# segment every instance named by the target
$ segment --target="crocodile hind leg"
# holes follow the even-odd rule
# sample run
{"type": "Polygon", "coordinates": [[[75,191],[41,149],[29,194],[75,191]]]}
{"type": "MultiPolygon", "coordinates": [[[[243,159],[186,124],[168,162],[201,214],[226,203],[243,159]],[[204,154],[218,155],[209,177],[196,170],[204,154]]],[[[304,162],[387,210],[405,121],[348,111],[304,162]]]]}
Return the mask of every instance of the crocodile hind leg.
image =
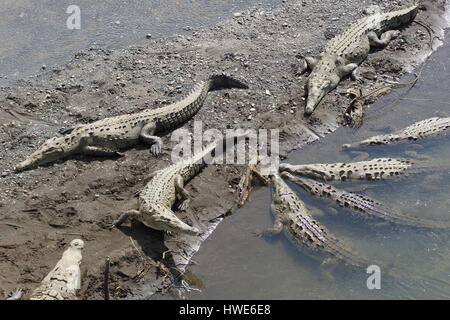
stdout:
{"type": "Polygon", "coordinates": [[[177,195],[179,199],[183,200],[179,207],[180,210],[185,211],[188,207],[191,201],[189,193],[184,187],[184,182],[183,177],[179,175],[175,177],[175,186],[177,195]]]}
{"type": "Polygon", "coordinates": [[[379,36],[374,32],[373,31],[368,33],[368,38],[371,46],[373,47],[377,47],[382,48],[387,46],[392,40],[396,38],[400,35],[400,31],[396,30],[391,30],[382,34],[381,37],[377,37],[379,36]]]}
{"type": "Polygon", "coordinates": [[[280,234],[283,228],[283,224],[281,220],[280,219],[276,219],[273,226],[270,228],[260,231],[255,231],[254,234],[255,236],[259,237],[266,234],[271,235],[276,235],[280,234]]]}
{"type": "Polygon", "coordinates": [[[110,226],[110,228],[118,227],[120,226],[129,219],[135,219],[142,214],[141,213],[141,212],[137,210],[129,210],[129,211],[122,213],[118,219],[113,222],[110,226]]]}
{"type": "Polygon", "coordinates": [[[153,135],[156,129],[156,123],[152,122],[147,124],[142,128],[140,135],[140,139],[144,142],[152,146],[150,150],[152,154],[156,156],[160,154],[163,143],[161,138],[153,135]]]}

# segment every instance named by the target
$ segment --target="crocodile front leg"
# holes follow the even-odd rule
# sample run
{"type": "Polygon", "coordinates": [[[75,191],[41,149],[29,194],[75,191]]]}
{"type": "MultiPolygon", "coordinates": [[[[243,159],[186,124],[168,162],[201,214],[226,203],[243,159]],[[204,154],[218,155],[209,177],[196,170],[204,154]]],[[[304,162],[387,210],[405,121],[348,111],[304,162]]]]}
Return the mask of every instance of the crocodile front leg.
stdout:
{"type": "Polygon", "coordinates": [[[122,213],[118,219],[113,222],[110,226],[110,228],[118,227],[120,226],[129,219],[135,219],[142,215],[140,211],[136,210],[129,210],[129,211],[122,213]]]}
{"type": "Polygon", "coordinates": [[[300,75],[304,73],[309,69],[309,70],[313,70],[318,61],[318,59],[313,57],[311,57],[307,56],[309,57],[304,57],[303,63],[299,68],[298,72],[300,75]]]}
{"type": "Polygon", "coordinates": [[[383,48],[387,46],[392,40],[396,38],[400,35],[400,31],[396,30],[391,30],[382,34],[380,38],[379,38],[377,34],[373,31],[368,33],[367,36],[369,40],[370,46],[375,47],[383,48]]]}
{"type": "Polygon", "coordinates": [[[185,211],[188,207],[191,201],[189,193],[184,187],[184,181],[181,175],[179,175],[175,177],[175,185],[177,197],[178,197],[183,200],[182,202],[179,206],[179,210],[185,211]]]}
{"type": "Polygon", "coordinates": [[[140,135],[141,140],[146,143],[152,146],[150,150],[152,154],[156,156],[160,154],[163,143],[161,138],[153,135],[156,129],[156,122],[152,122],[147,124],[142,128],[140,135]]]}

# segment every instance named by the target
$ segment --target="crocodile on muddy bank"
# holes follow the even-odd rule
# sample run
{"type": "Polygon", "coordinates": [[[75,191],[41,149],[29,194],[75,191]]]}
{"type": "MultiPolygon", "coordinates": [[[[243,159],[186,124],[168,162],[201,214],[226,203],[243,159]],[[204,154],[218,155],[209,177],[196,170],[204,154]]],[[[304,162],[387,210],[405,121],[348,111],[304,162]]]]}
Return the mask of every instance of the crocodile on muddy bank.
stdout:
{"type": "Polygon", "coordinates": [[[155,109],[149,109],[136,113],[107,118],[89,124],[78,126],[64,136],[49,139],[36,151],[25,160],[15,167],[15,171],[20,171],[51,162],[76,154],[85,154],[97,156],[111,156],[120,155],[118,151],[142,142],[151,145],[151,151],[155,156],[161,152],[162,142],[161,138],[155,135],[175,129],[192,118],[198,112],[205,102],[208,92],[218,90],[235,88],[248,89],[247,85],[233,77],[223,74],[211,75],[207,80],[197,83],[188,95],[180,101],[167,106],[155,109]]]}
{"type": "Polygon", "coordinates": [[[198,235],[202,232],[197,228],[189,225],[179,219],[172,210],[172,208],[177,198],[183,200],[178,209],[186,210],[191,200],[188,192],[184,187],[185,183],[191,179],[201,171],[206,165],[205,159],[214,151],[216,157],[220,151],[219,145],[223,143],[222,148],[233,145],[234,141],[245,139],[247,133],[233,137],[229,137],[216,143],[216,141],[208,145],[201,151],[189,158],[152,173],[150,180],[145,187],[140,193],[140,206],[139,210],[131,210],[124,213],[111,225],[116,228],[129,219],[136,219],[140,221],[148,227],[159,230],[177,233],[184,233],[192,235],[198,235]]]}
{"type": "Polygon", "coordinates": [[[377,13],[367,17],[362,18],[353,24],[343,33],[330,40],[324,50],[318,58],[306,57],[304,63],[302,72],[308,68],[312,70],[305,84],[305,92],[307,92],[307,99],[305,107],[305,115],[311,115],[324,96],[336,87],[343,78],[351,73],[355,79],[358,65],[362,63],[369,54],[371,47],[384,47],[388,45],[391,40],[399,36],[400,32],[397,30],[392,30],[403,26],[414,20],[419,8],[419,4],[415,4],[409,7],[391,12],[381,13],[377,13]]]}

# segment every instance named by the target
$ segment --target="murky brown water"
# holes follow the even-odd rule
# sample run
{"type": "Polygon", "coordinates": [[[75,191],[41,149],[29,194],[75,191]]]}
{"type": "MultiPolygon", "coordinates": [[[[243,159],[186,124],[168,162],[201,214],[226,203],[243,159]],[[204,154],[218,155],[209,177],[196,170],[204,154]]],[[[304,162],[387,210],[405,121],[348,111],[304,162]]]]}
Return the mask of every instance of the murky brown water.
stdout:
{"type": "MultiPolygon", "coordinates": [[[[206,284],[201,293],[195,291],[188,296],[192,299],[363,299],[427,298],[431,299],[450,298],[450,231],[430,231],[391,225],[377,226],[369,221],[360,220],[349,215],[346,210],[332,205],[328,202],[315,199],[296,187],[300,196],[317,215],[317,219],[359,253],[371,259],[394,265],[405,272],[398,278],[382,275],[381,290],[368,290],[366,284],[368,273],[349,271],[342,267],[335,271],[332,281],[322,273],[319,262],[313,260],[294,247],[282,234],[271,239],[254,237],[253,231],[271,226],[273,219],[270,213],[270,188],[262,188],[254,193],[246,206],[222,222],[193,258],[198,264],[189,269],[206,284]]],[[[412,90],[408,86],[382,98],[368,109],[364,126],[357,131],[347,128],[341,128],[323,139],[289,155],[288,163],[342,162],[365,156],[340,150],[341,144],[357,141],[372,135],[404,127],[416,121],[434,116],[450,116],[450,93],[449,89],[450,69],[450,43],[447,36],[447,43],[436,52],[426,64],[420,79],[412,90]]],[[[439,172],[428,172],[399,179],[373,183],[369,182],[350,182],[337,184],[336,186],[350,188],[383,201],[407,214],[450,221],[450,168],[439,172]]],[[[375,147],[363,150],[370,154],[370,158],[389,156],[411,157],[417,154],[431,157],[435,163],[450,159],[450,135],[419,142],[387,147],[375,147]]],[[[408,75],[403,81],[408,82],[414,76],[408,75]]]]}
{"type": "Polygon", "coordinates": [[[276,5],[282,1],[276,0],[236,0],[230,1],[208,0],[195,0],[191,1],[181,0],[110,0],[104,1],[74,0],[1,0],[0,8],[0,85],[8,85],[13,80],[38,73],[42,66],[52,67],[67,62],[78,51],[94,46],[105,48],[121,48],[144,41],[148,32],[155,38],[176,34],[188,35],[193,32],[184,30],[185,26],[196,29],[214,25],[222,19],[231,17],[233,13],[256,5],[261,6],[276,5]],[[66,23],[69,16],[66,12],[69,5],[78,5],[81,11],[81,30],[68,30],[66,23]]]}

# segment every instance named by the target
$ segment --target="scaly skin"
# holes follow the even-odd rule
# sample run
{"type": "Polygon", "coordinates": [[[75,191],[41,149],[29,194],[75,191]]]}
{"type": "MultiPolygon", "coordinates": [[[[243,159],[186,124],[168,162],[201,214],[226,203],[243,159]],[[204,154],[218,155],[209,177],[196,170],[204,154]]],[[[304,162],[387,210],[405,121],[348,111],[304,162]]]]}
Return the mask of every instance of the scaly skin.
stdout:
{"type": "Polygon", "coordinates": [[[209,91],[234,88],[247,89],[247,85],[225,74],[213,75],[206,80],[199,82],[185,98],[171,105],[155,109],[148,109],[140,112],[107,118],[88,124],[79,126],[65,136],[49,139],[36,151],[25,160],[16,166],[15,170],[20,171],[58,160],[76,154],[87,154],[99,156],[107,156],[120,155],[117,151],[137,144],[141,141],[151,145],[151,152],[156,155],[160,153],[162,145],[162,139],[156,135],[176,128],[190,119],[201,109],[209,91]]]}
{"type": "Polygon", "coordinates": [[[355,75],[355,71],[359,64],[363,62],[368,55],[371,47],[385,47],[394,38],[398,36],[400,32],[396,30],[392,30],[407,24],[415,18],[418,10],[418,4],[403,9],[385,13],[379,13],[366,17],[360,19],[355,23],[350,26],[348,30],[332,39],[327,45],[319,59],[308,57],[304,61],[312,71],[307,80],[305,88],[308,94],[307,101],[305,108],[305,115],[311,115],[324,96],[336,87],[342,78],[352,73],[355,75]]]}
{"type": "Polygon", "coordinates": [[[79,265],[82,259],[81,251],[84,246],[84,242],[78,238],[70,242],[70,247],[63,253],[62,257],[51,272],[46,276],[37,289],[35,289],[31,295],[30,300],[77,300],[76,291],[80,288],[81,280],[81,273],[79,265]]]}
{"type": "Polygon", "coordinates": [[[351,212],[358,217],[379,219],[393,223],[398,224],[415,227],[432,228],[450,228],[450,222],[429,220],[411,216],[407,216],[396,212],[378,201],[365,196],[349,192],[335,187],[328,184],[305,178],[298,177],[284,171],[281,176],[298,185],[311,194],[319,198],[323,198],[330,199],[335,202],[340,206],[353,210],[351,212]]]}
{"type": "MultiPolygon", "coordinates": [[[[159,230],[177,233],[183,233],[193,235],[199,235],[201,232],[197,228],[190,226],[179,219],[171,209],[179,196],[183,201],[179,208],[183,210],[187,209],[190,201],[188,191],[184,188],[184,184],[195,176],[207,165],[203,159],[219,146],[215,143],[211,143],[200,152],[187,159],[155,172],[152,178],[140,194],[140,206],[139,210],[132,210],[124,213],[110,226],[117,227],[129,219],[136,219],[140,221],[148,227],[159,230]]],[[[235,138],[228,138],[223,141],[224,145],[229,145],[235,138]]],[[[238,140],[245,138],[247,134],[237,135],[238,140]]]]}
{"type": "Polygon", "coordinates": [[[344,163],[326,163],[299,165],[293,165],[286,163],[280,164],[280,171],[285,171],[307,177],[314,178],[331,181],[336,180],[346,181],[344,180],[356,180],[361,179],[374,180],[378,180],[400,175],[406,173],[407,170],[411,168],[413,164],[411,160],[406,159],[386,158],[379,158],[367,161],[344,163]]]}
{"type": "Polygon", "coordinates": [[[288,236],[288,238],[314,256],[323,255],[328,257],[323,261],[335,260],[340,261],[350,266],[361,268],[366,268],[373,263],[367,261],[343,246],[341,242],[323,226],[313,219],[304,204],[295,193],[283,180],[278,174],[271,175],[271,182],[273,186],[273,193],[272,210],[275,216],[275,221],[274,226],[266,231],[275,234],[279,234],[284,228],[288,236]]]}
{"type": "Polygon", "coordinates": [[[394,132],[390,134],[381,135],[377,135],[356,143],[350,144],[344,144],[342,148],[352,148],[364,146],[383,145],[393,144],[404,141],[411,140],[416,140],[440,134],[450,128],[450,118],[442,118],[435,117],[417,122],[407,127],[394,132]]]}

